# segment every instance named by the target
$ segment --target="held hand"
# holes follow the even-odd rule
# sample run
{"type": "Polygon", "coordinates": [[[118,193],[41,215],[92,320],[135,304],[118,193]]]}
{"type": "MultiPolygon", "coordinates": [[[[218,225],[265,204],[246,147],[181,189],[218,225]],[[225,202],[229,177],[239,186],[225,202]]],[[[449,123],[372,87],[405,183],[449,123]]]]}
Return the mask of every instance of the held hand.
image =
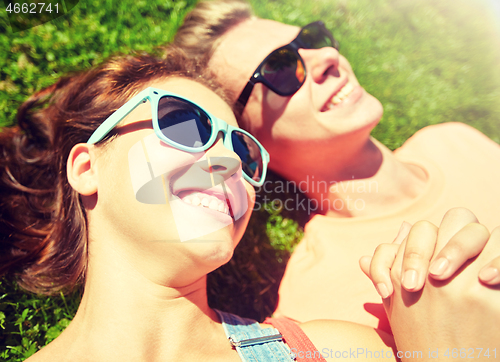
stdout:
{"type": "MultiPolygon", "coordinates": [[[[499,287],[487,287],[478,280],[478,274],[485,269],[480,267],[499,253],[500,247],[500,228],[495,229],[490,236],[482,226],[472,221],[473,214],[463,209],[453,209],[444,218],[439,230],[432,224],[425,222],[419,222],[412,227],[408,236],[398,248],[395,243],[385,248],[385,266],[388,259],[387,255],[391,254],[394,262],[390,271],[390,280],[394,285],[394,293],[392,297],[384,300],[384,304],[391,323],[398,349],[402,351],[421,350],[426,358],[430,351],[438,351],[439,358],[443,360],[454,351],[461,351],[465,354],[474,352],[474,358],[483,359],[488,357],[477,354],[488,350],[491,355],[495,348],[496,358],[500,357],[500,298],[499,287]],[[442,281],[427,277],[425,288],[419,292],[409,292],[402,286],[401,279],[407,270],[403,264],[405,260],[404,254],[408,247],[419,241],[434,252],[433,244],[436,250],[431,260],[431,266],[442,264],[441,257],[445,257],[449,262],[448,267],[437,268],[439,277],[447,279],[442,281]],[[457,255],[466,255],[463,251],[469,241],[479,248],[486,243],[484,249],[476,259],[469,261],[449,279],[450,265],[453,271],[453,260],[461,260],[457,255]],[[446,242],[452,246],[447,252],[443,247],[446,242]]],[[[498,266],[497,259],[489,265],[498,266]]],[[[377,262],[378,249],[373,261],[377,262]]]]}
{"type": "MultiPolygon", "coordinates": [[[[482,250],[488,239],[489,234],[484,226],[478,224],[476,217],[467,209],[457,208],[449,211],[444,217],[440,227],[437,240],[428,239],[422,239],[414,237],[406,241],[404,253],[402,272],[402,285],[408,291],[418,292],[423,287],[427,274],[437,280],[446,280],[451,276],[469,259],[478,255],[482,250]],[[429,267],[431,257],[435,252],[436,242],[444,246],[429,267]]],[[[393,244],[381,244],[377,249],[373,257],[363,257],[360,261],[360,266],[367,276],[371,279],[382,298],[386,298],[392,294],[393,288],[390,277],[390,271],[400,244],[407,236],[411,228],[410,224],[404,222],[393,244]]],[[[491,285],[500,284],[500,255],[484,266],[479,274],[479,279],[486,284],[491,285]]]]}

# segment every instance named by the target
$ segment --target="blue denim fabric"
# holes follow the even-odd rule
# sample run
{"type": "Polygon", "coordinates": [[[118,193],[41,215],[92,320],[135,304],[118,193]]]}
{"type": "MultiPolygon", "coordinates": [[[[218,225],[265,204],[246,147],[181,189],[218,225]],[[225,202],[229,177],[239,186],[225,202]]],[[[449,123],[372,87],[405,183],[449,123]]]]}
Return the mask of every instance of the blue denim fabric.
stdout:
{"type": "Polygon", "coordinates": [[[240,357],[243,362],[262,362],[266,361],[287,362],[294,361],[295,357],[287,345],[283,342],[282,337],[278,330],[274,328],[261,328],[258,322],[232,314],[215,310],[218,314],[222,322],[226,335],[230,341],[231,345],[235,347],[240,357]]]}

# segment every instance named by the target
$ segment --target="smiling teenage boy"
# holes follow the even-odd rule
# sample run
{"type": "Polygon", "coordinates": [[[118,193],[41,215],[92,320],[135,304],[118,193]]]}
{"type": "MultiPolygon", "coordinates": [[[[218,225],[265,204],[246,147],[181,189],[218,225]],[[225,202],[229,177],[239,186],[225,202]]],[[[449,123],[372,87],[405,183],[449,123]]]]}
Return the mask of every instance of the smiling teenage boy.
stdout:
{"type": "MultiPolygon", "coordinates": [[[[403,221],[412,223],[423,219],[439,224],[445,212],[454,207],[467,207],[475,213],[480,221],[491,229],[498,224],[500,196],[500,146],[466,124],[450,123],[427,127],[419,131],[399,149],[393,152],[369,135],[382,117],[383,109],[381,103],[362,88],[346,58],[340,54],[333,34],[318,21],[302,28],[255,17],[247,3],[235,0],[200,2],[187,16],[175,39],[175,43],[212,70],[221,84],[230,92],[241,125],[259,139],[271,155],[270,168],[298,185],[307,185],[305,193],[318,204],[317,214],[306,225],[304,238],[292,255],[280,287],[277,313],[299,321],[318,319],[343,319],[389,330],[379,297],[359,269],[358,260],[363,255],[372,253],[376,246],[391,240],[403,221]]],[[[427,271],[419,264],[403,269],[403,286],[409,290],[417,290],[423,285],[427,271]]],[[[450,277],[456,255],[450,253],[448,257],[433,264],[431,270],[436,278],[450,277]]],[[[497,268],[489,282],[498,282],[500,278],[497,268]]],[[[384,297],[386,290],[380,285],[379,294],[384,297]]]]}

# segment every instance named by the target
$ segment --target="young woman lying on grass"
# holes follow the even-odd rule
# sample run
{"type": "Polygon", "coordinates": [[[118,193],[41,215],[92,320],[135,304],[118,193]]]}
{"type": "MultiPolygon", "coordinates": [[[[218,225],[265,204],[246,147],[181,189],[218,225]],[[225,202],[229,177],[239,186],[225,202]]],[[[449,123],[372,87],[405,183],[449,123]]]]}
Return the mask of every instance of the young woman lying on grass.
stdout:
{"type": "MultiPolygon", "coordinates": [[[[76,316],[59,337],[31,357],[28,361],[291,361],[324,360],[316,351],[320,351],[327,360],[337,359],[335,352],[356,351],[358,360],[395,359],[394,340],[383,332],[347,322],[317,321],[298,325],[288,320],[268,319],[262,324],[212,309],[207,305],[206,274],[228,262],[246,227],[254,201],[254,188],[264,181],[268,158],[267,152],[253,137],[239,128],[231,110],[214,85],[198,76],[181,53],[171,50],[165,62],[146,56],[117,58],[89,71],[61,79],[54,85],[33,95],[19,109],[17,126],[2,130],[0,141],[4,161],[1,166],[1,273],[17,274],[18,282],[27,290],[48,293],[82,284],[84,293],[76,316]]],[[[436,346],[457,347],[457,343],[469,346],[490,348],[492,333],[468,334],[473,327],[490,328],[497,325],[499,313],[488,317],[498,296],[496,291],[484,287],[474,296],[481,304],[466,305],[468,313],[477,313],[477,321],[462,318],[462,314],[450,316],[464,328],[456,330],[447,325],[443,333],[435,323],[441,307],[460,309],[462,296],[468,294],[452,281],[445,289],[427,285],[420,301],[406,314],[405,297],[394,292],[391,306],[395,331],[403,330],[397,342],[406,348],[420,349],[428,334],[436,346]],[[404,330],[407,324],[421,327],[408,336],[404,330]]],[[[436,234],[415,225],[406,244],[421,238],[433,251],[436,234]]],[[[468,267],[460,276],[471,285],[479,284],[475,271],[468,267]]],[[[479,225],[469,236],[486,242],[490,234],[479,225]]],[[[375,256],[385,266],[394,260],[393,249],[375,256]]],[[[490,254],[487,247],[474,264],[483,264],[490,254]]],[[[499,237],[489,242],[496,245],[499,237]]]]}

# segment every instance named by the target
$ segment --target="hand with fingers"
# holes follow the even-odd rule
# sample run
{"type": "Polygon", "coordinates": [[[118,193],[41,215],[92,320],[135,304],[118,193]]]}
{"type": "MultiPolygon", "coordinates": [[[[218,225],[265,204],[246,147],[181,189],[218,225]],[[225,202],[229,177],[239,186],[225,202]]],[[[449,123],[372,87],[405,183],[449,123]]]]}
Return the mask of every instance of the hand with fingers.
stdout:
{"type": "MultiPolygon", "coordinates": [[[[484,226],[480,224],[474,214],[465,208],[456,208],[449,211],[443,219],[439,231],[437,241],[429,238],[419,238],[417,233],[413,232],[414,237],[406,241],[406,245],[403,249],[403,258],[401,276],[401,283],[404,289],[410,292],[416,292],[421,290],[428,276],[436,280],[445,280],[449,278],[470,259],[475,257],[483,250],[489,237],[489,232],[484,226]],[[440,245],[442,249],[436,251],[436,243],[440,245]]],[[[378,246],[373,256],[366,256],[361,258],[360,265],[363,271],[373,282],[380,296],[385,299],[391,295],[393,290],[390,272],[401,243],[406,239],[412,228],[411,224],[404,221],[394,242],[390,244],[382,244],[378,246]]],[[[500,285],[500,257],[499,255],[482,267],[477,278],[486,285],[500,285]]],[[[427,227],[431,233],[435,226],[427,222],[420,222],[414,226],[423,232],[427,227]]]]}
{"type": "Polygon", "coordinates": [[[360,261],[363,270],[372,280],[378,291],[384,298],[384,305],[390,321],[398,349],[402,351],[421,350],[426,358],[428,353],[437,352],[440,359],[453,358],[451,353],[461,351],[466,356],[472,356],[481,360],[487,358],[482,352],[492,355],[495,348],[495,359],[500,358],[500,298],[499,275],[500,258],[496,258],[500,250],[500,228],[496,229],[490,234],[484,226],[478,223],[474,215],[467,209],[458,208],[450,210],[445,216],[439,228],[428,222],[419,222],[412,226],[408,224],[403,225],[397,238],[392,244],[385,244],[378,247],[373,257],[363,257],[360,261]]]}

